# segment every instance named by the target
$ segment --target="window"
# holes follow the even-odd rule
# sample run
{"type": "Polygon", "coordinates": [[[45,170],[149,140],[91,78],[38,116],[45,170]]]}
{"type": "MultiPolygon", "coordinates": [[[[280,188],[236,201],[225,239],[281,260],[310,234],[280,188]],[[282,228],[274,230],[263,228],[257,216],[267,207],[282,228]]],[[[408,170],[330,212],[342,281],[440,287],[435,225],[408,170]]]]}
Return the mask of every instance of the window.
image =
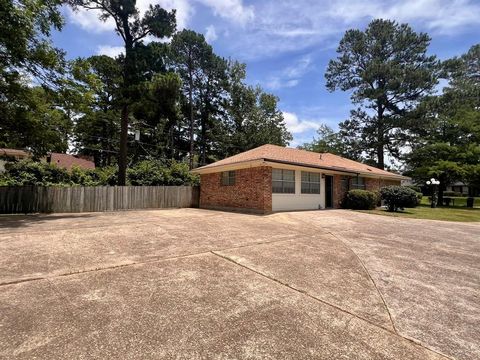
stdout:
{"type": "Polygon", "coordinates": [[[359,177],[355,177],[351,179],[351,189],[360,189],[364,190],[366,188],[365,183],[365,178],[359,177]]]}
{"type": "Polygon", "coordinates": [[[284,193],[295,194],[295,172],[292,170],[272,169],[272,193],[284,193]]]}
{"type": "Polygon", "coordinates": [[[302,171],[301,174],[301,193],[304,194],[320,194],[320,174],[318,173],[306,172],[302,171]]]}
{"type": "Polygon", "coordinates": [[[221,173],[221,185],[224,186],[230,186],[235,185],[235,171],[227,171],[221,173]]]}

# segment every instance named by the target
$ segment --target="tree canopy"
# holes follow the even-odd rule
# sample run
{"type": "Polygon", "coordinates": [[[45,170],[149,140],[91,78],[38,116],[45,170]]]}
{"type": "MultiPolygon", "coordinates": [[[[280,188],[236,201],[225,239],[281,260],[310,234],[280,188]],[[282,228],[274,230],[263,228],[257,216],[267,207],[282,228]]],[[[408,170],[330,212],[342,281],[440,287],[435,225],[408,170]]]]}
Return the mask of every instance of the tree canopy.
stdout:
{"type": "Polygon", "coordinates": [[[437,82],[437,71],[438,62],[435,56],[427,54],[430,37],[424,33],[416,33],[406,24],[399,24],[394,21],[378,19],[371,22],[364,31],[353,29],[346,32],[337,49],[338,57],[330,61],[325,75],[327,88],[330,92],[339,89],[345,91],[352,90],[352,102],[359,105],[358,109],[352,110],[350,119],[339,124],[348,143],[359,146],[358,151],[365,152],[368,158],[374,159],[378,168],[385,168],[385,152],[397,157],[404,140],[403,133],[405,122],[411,112],[424,96],[432,92],[437,82]]]}

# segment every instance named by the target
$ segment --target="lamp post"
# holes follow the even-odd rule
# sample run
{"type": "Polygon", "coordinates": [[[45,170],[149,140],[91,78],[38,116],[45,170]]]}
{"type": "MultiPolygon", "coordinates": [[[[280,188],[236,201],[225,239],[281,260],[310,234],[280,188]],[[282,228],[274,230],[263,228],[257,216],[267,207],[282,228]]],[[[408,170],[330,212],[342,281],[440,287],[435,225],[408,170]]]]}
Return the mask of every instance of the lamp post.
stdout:
{"type": "Polygon", "coordinates": [[[427,185],[432,187],[431,204],[431,208],[435,208],[437,204],[437,187],[440,183],[440,181],[435,179],[436,178],[432,178],[426,182],[427,185]]]}

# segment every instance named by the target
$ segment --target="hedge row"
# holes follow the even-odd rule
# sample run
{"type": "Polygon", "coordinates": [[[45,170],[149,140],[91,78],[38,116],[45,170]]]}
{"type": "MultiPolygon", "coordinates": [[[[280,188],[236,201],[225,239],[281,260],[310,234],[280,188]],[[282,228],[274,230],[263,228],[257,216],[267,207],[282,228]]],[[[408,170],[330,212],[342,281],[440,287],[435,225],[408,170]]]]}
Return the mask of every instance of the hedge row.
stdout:
{"type": "Polygon", "coordinates": [[[383,199],[388,211],[397,211],[404,208],[410,208],[415,207],[420,204],[422,198],[422,194],[408,187],[400,186],[388,186],[380,189],[379,193],[365,190],[351,190],[347,192],[342,202],[342,208],[361,210],[367,210],[374,209],[383,199]]]}
{"type": "MultiPolygon", "coordinates": [[[[96,168],[95,170],[83,169],[75,167],[68,171],[55,165],[42,162],[35,162],[31,160],[24,160],[22,161],[6,163],[6,172],[0,175],[0,186],[22,186],[26,185],[49,186],[53,185],[58,186],[94,186],[117,185],[118,171],[117,167],[96,168]]],[[[127,185],[136,185],[152,186],[161,185],[197,185],[199,182],[198,176],[191,174],[187,164],[172,161],[168,165],[154,160],[145,160],[128,169],[127,174],[127,185]]]]}

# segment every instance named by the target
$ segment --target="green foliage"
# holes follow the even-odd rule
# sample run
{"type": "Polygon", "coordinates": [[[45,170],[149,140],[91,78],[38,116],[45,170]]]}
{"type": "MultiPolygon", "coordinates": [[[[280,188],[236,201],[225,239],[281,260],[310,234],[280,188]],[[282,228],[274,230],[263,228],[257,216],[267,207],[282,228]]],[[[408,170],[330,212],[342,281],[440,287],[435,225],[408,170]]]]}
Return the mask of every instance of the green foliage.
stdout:
{"type": "Polygon", "coordinates": [[[389,212],[397,211],[404,208],[411,208],[415,207],[419,204],[418,193],[411,189],[407,187],[401,186],[388,186],[380,189],[380,194],[381,198],[385,203],[389,212]]]}
{"type": "Polygon", "coordinates": [[[23,161],[7,163],[6,166],[6,172],[0,175],[2,179],[1,183],[4,185],[15,186],[31,185],[46,186],[55,184],[64,185],[70,185],[70,176],[67,171],[52,164],[48,164],[43,162],[37,162],[30,160],[23,160],[23,161]]]}
{"type": "MultiPolygon", "coordinates": [[[[47,186],[110,186],[117,185],[118,167],[113,167],[98,168],[94,170],[75,167],[74,166],[70,172],[53,164],[49,164],[44,162],[37,162],[30,160],[25,160],[21,161],[7,163],[6,172],[0,175],[0,186],[22,186],[26,185],[47,186]]],[[[129,169],[128,174],[128,184],[138,186],[149,185],[198,185],[199,181],[198,176],[191,174],[187,164],[173,161],[167,166],[158,161],[146,160],[129,169]]]]}
{"type": "Polygon", "coordinates": [[[127,174],[130,185],[137,185],[150,186],[159,185],[194,185],[198,184],[198,177],[190,173],[188,165],[184,163],[178,163],[174,161],[171,163],[169,167],[165,167],[160,161],[146,160],[139,163],[135,166],[129,169],[127,174]]]}
{"type": "Polygon", "coordinates": [[[432,177],[438,178],[441,183],[439,190],[439,197],[441,201],[443,191],[448,184],[457,181],[462,181],[472,187],[480,187],[480,79],[478,75],[480,71],[480,44],[471,48],[468,53],[458,58],[446,61],[444,65],[450,84],[444,89],[442,94],[425,99],[417,109],[417,120],[409,123],[411,152],[404,157],[409,168],[408,173],[419,182],[423,182],[432,177]]]}
{"type": "Polygon", "coordinates": [[[283,114],[278,108],[278,98],[265,92],[259,87],[253,87],[245,84],[246,72],[245,65],[234,61],[229,63],[228,76],[228,100],[225,107],[224,134],[220,139],[221,151],[219,158],[232,155],[266,144],[273,144],[282,146],[286,146],[292,140],[292,136],[287,129],[283,114]]]}
{"type": "Polygon", "coordinates": [[[342,132],[336,132],[331,128],[323,123],[317,130],[318,138],[314,138],[311,143],[305,143],[301,146],[299,148],[306,150],[320,153],[324,153],[326,152],[334,154],[347,158],[358,161],[362,160],[361,152],[359,152],[357,147],[345,142],[342,132]]]}
{"type": "Polygon", "coordinates": [[[405,186],[413,190],[418,193],[422,193],[422,190],[420,186],[416,185],[409,185],[405,186]]]}
{"type": "Polygon", "coordinates": [[[96,165],[103,167],[112,165],[115,159],[115,153],[119,151],[118,141],[120,110],[122,77],[121,66],[118,61],[107,56],[93,56],[86,59],[79,59],[75,62],[73,74],[76,81],[83,85],[84,95],[93,97],[86,107],[76,119],[73,131],[73,142],[77,153],[84,155],[92,156],[96,165]]]}
{"type": "Polygon", "coordinates": [[[374,192],[369,191],[365,190],[355,189],[347,192],[342,202],[342,207],[344,208],[358,210],[367,210],[374,209],[378,201],[378,195],[374,192]]]}
{"type": "Polygon", "coordinates": [[[0,109],[0,147],[28,148],[38,155],[45,153],[45,149],[56,150],[65,146],[65,138],[56,134],[58,127],[69,127],[65,123],[61,111],[55,108],[56,99],[47,95],[47,89],[54,87],[58,84],[58,78],[64,67],[63,52],[52,47],[49,38],[52,28],[57,30],[61,29],[63,22],[60,12],[61,1],[53,0],[0,0],[0,109]],[[29,86],[32,82],[40,84],[45,88],[29,86]]]}
{"type": "Polygon", "coordinates": [[[120,58],[122,68],[121,105],[121,119],[118,163],[119,167],[119,184],[125,185],[126,181],[129,124],[130,106],[140,92],[138,86],[144,79],[144,73],[140,62],[144,39],[149,35],[160,39],[171,36],[175,31],[176,25],[175,10],[168,12],[159,5],[150,5],[141,18],[135,1],[128,0],[108,1],[86,0],[66,0],[75,10],[82,8],[99,10],[99,18],[103,21],[114,19],[116,33],[122,38],[125,48],[125,53],[120,58]]]}
{"type": "Polygon", "coordinates": [[[435,57],[427,55],[427,49],[430,42],[429,36],[424,33],[416,33],[406,24],[401,24],[388,20],[373,20],[365,31],[357,30],[348,30],[340,42],[337,52],[339,56],[330,62],[326,73],[327,89],[331,91],[339,89],[343,91],[353,90],[351,98],[355,104],[359,104],[360,108],[352,111],[350,119],[340,124],[340,128],[343,133],[344,141],[358,152],[366,152],[369,158],[375,159],[379,169],[384,167],[384,150],[397,157],[404,140],[402,129],[410,109],[418,103],[424,95],[432,91],[436,83],[436,70],[438,63],[435,57]]]}

